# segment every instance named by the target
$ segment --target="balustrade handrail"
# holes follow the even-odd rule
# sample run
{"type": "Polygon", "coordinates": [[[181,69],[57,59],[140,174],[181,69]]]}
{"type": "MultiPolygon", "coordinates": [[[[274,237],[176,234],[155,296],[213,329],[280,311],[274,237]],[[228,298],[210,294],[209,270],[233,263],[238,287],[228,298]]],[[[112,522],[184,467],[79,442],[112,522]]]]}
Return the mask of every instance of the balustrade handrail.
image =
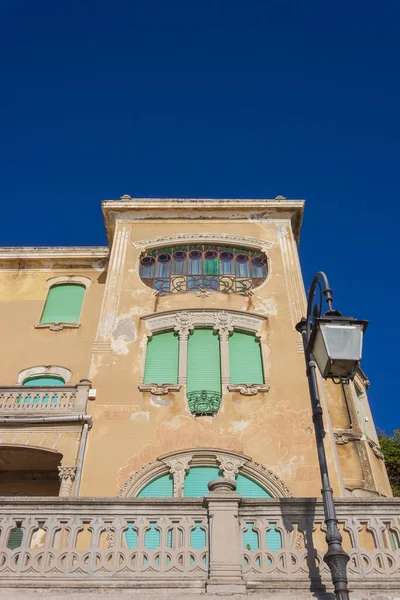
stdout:
{"type": "Polygon", "coordinates": [[[0,386],[0,415],[12,416],[23,415],[38,415],[53,414],[57,413],[62,414],[85,414],[90,384],[89,380],[83,380],[75,385],[51,386],[0,386]]]}

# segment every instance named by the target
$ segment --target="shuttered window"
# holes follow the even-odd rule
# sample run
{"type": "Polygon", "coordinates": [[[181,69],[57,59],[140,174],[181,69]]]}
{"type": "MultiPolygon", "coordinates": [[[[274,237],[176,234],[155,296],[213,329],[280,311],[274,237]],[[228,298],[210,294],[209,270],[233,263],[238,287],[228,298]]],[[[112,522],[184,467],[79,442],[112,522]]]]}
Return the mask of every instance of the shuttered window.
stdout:
{"type": "Polygon", "coordinates": [[[146,362],[145,367],[144,384],[159,383],[167,383],[176,384],[178,381],[178,370],[179,340],[178,335],[171,331],[154,334],[147,344],[146,362]]]}
{"type": "Polygon", "coordinates": [[[195,329],[189,338],[188,347],[187,393],[198,391],[205,390],[221,393],[221,374],[219,337],[215,335],[211,329],[195,329]]]}
{"type": "Polygon", "coordinates": [[[41,323],[63,322],[70,323],[78,323],[80,316],[85,290],[85,286],[71,283],[53,286],[49,290],[44,309],[41,319],[41,323]]]}
{"type": "Polygon", "coordinates": [[[252,334],[238,331],[235,331],[229,338],[230,381],[232,385],[239,384],[264,384],[264,377],[262,364],[261,349],[260,343],[256,337],[252,334]]]}
{"type": "Polygon", "coordinates": [[[142,489],[138,495],[138,497],[173,497],[173,477],[169,474],[165,474],[155,479],[148,484],[142,489]]]}
{"type": "Polygon", "coordinates": [[[53,376],[40,376],[38,377],[33,377],[26,379],[23,383],[23,387],[44,387],[48,386],[51,387],[58,386],[62,386],[66,383],[61,377],[53,376]]]}
{"type": "Polygon", "coordinates": [[[22,543],[23,533],[22,529],[20,525],[17,525],[17,527],[11,531],[8,541],[7,546],[10,550],[13,550],[21,546],[22,543]]]}
{"type": "Polygon", "coordinates": [[[245,498],[270,498],[271,496],[267,491],[256,482],[249,478],[241,474],[238,474],[236,480],[237,487],[236,489],[237,493],[242,495],[245,498]]]}
{"type": "Polygon", "coordinates": [[[209,493],[208,483],[212,480],[223,476],[218,467],[208,466],[191,467],[187,475],[186,475],[184,483],[184,497],[199,498],[209,493]]]}

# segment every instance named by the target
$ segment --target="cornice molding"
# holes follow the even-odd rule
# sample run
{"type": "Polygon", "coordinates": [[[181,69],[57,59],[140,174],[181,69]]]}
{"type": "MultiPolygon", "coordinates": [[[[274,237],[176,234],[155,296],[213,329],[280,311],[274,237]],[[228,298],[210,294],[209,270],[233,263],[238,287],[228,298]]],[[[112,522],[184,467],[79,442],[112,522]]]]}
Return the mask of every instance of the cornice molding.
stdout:
{"type": "Polygon", "coordinates": [[[97,270],[103,270],[109,257],[109,251],[108,247],[103,247],[92,246],[88,247],[0,247],[0,269],[28,269],[38,267],[43,269],[58,268],[93,268],[97,270]]]}
{"type": "Polygon", "coordinates": [[[305,200],[288,200],[282,197],[278,197],[274,199],[219,199],[177,198],[141,198],[133,199],[128,196],[124,196],[119,200],[106,200],[102,202],[102,207],[108,239],[111,245],[113,239],[116,221],[121,220],[139,221],[146,220],[164,220],[168,219],[189,220],[197,219],[204,220],[232,220],[243,219],[256,222],[264,222],[285,219],[291,221],[294,237],[298,243],[299,240],[305,200]]]}

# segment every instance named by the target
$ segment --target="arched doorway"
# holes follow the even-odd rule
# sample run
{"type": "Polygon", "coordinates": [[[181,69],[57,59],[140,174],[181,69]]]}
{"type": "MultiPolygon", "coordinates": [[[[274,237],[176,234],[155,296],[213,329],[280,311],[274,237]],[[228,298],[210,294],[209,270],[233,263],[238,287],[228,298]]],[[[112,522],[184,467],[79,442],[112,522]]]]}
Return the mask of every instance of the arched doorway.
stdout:
{"type": "Polygon", "coordinates": [[[58,473],[58,467],[61,463],[62,456],[59,452],[47,449],[26,446],[8,445],[0,445],[0,495],[9,496],[58,496],[60,485],[58,473]]]}

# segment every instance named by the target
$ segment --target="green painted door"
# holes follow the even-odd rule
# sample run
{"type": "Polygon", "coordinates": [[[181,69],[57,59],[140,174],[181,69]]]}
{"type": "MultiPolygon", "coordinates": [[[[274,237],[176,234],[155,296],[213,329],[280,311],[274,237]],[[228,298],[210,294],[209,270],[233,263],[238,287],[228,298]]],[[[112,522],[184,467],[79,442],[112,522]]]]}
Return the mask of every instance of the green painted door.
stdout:
{"type": "Polygon", "coordinates": [[[145,384],[158,383],[166,383],[177,384],[178,378],[179,337],[172,331],[154,334],[148,342],[147,347],[144,381],[145,384]]]}
{"type": "Polygon", "coordinates": [[[51,287],[49,291],[41,320],[41,323],[61,322],[78,323],[79,321],[85,290],[85,286],[78,284],[64,284],[51,287]]]}
{"type": "Polygon", "coordinates": [[[231,384],[264,384],[264,377],[262,363],[260,343],[253,334],[238,331],[234,331],[229,340],[230,379],[231,384]]]}
{"type": "Polygon", "coordinates": [[[191,392],[205,390],[221,393],[221,378],[220,355],[220,348],[218,335],[214,334],[213,330],[209,329],[195,329],[189,338],[188,347],[187,393],[191,392]]]}

